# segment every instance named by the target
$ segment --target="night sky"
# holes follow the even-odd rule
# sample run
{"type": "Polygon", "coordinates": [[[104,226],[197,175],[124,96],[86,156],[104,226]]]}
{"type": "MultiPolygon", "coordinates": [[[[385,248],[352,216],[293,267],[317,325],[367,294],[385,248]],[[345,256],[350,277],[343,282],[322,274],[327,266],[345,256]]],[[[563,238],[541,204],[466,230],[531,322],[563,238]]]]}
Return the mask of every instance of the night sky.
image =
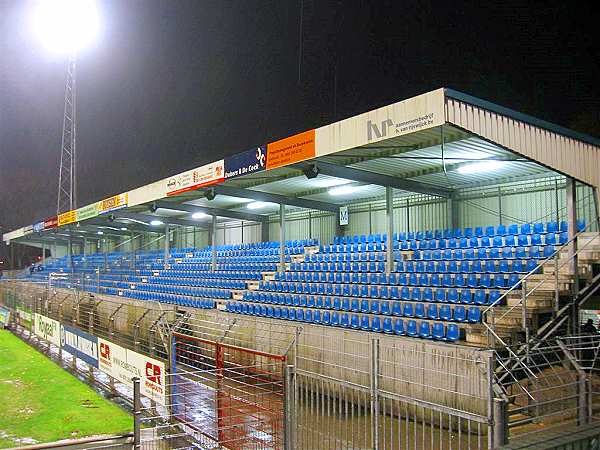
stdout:
{"type": "MultiPolygon", "coordinates": [[[[100,1],[103,30],[99,41],[80,55],[78,63],[78,154],[79,206],[238,151],[441,87],[450,87],[588,133],[599,135],[600,78],[597,16],[591,2],[558,2],[485,4],[484,10],[456,2],[370,1],[174,1],[100,1]],[[302,54],[300,59],[300,5],[303,4],[302,54]]],[[[27,18],[32,4],[21,0],[0,0],[0,224],[6,231],[55,213],[66,60],[49,55],[32,38],[27,18]]]]}

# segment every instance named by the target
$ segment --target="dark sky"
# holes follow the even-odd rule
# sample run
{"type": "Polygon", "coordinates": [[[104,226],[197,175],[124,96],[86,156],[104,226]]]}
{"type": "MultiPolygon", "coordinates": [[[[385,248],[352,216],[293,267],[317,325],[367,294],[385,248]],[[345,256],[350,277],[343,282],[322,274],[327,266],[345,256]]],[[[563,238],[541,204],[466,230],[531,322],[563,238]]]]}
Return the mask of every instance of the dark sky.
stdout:
{"type": "MultiPolygon", "coordinates": [[[[78,155],[79,205],[85,204],[237,151],[443,86],[460,90],[581,131],[597,134],[600,108],[598,28],[599,18],[591,3],[545,2],[530,5],[505,1],[480,7],[454,2],[304,0],[301,68],[299,77],[300,1],[153,1],[111,1],[99,2],[103,25],[101,40],[80,55],[78,69],[78,155]],[[337,71],[337,96],[333,90],[337,71]]],[[[20,0],[0,0],[0,225],[12,229],[52,214],[55,209],[66,61],[47,54],[32,39],[27,20],[30,3],[20,0]]]]}

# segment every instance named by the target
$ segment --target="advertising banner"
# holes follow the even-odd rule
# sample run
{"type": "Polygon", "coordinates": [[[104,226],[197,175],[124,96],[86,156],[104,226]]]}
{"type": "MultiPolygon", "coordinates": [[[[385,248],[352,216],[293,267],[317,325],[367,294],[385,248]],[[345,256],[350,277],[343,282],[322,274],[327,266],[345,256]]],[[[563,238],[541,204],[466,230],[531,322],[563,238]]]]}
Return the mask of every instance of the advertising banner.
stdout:
{"type": "Polygon", "coordinates": [[[80,221],[95,217],[100,213],[98,207],[99,203],[97,202],[90,205],[85,206],[76,210],[76,221],[80,221]]]}
{"type": "Polygon", "coordinates": [[[61,345],[62,349],[91,365],[98,368],[98,338],[76,328],[62,324],[61,329],[61,345]]]}
{"type": "Polygon", "coordinates": [[[112,211],[126,207],[128,203],[128,193],[123,193],[103,200],[98,203],[98,213],[104,213],[112,211]]]}
{"type": "Polygon", "coordinates": [[[2,327],[10,323],[10,310],[6,309],[7,308],[0,307],[0,327],[2,327]]]}
{"type": "Polygon", "coordinates": [[[16,313],[18,319],[19,325],[26,327],[27,329],[31,329],[32,327],[32,315],[30,311],[17,307],[16,313]]]}
{"type": "Polygon", "coordinates": [[[65,225],[72,223],[76,221],[76,210],[72,210],[58,215],[58,226],[62,226],[65,225]]]}
{"type": "Polygon", "coordinates": [[[98,338],[99,358],[99,369],[119,381],[130,385],[132,378],[137,377],[140,379],[140,388],[142,395],[146,396],[163,405],[166,405],[165,396],[165,364],[152,358],[124,348],[104,339],[98,338]]]}
{"type": "Polygon", "coordinates": [[[253,149],[225,158],[224,163],[225,179],[227,179],[265,170],[267,157],[267,149],[266,144],[253,149]]]}
{"type": "Polygon", "coordinates": [[[33,224],[32,228],[34,232],[40,232],[44,230],[44,221],[41,221],[34,224],[33,224]]]}
{"type": "Polygon", "coordinates": [[[187,171],[169,178],[166,181],[166,188],[167,196],[176,195],[188,191],[215,184],[224,180],[224,159],[219,161],[205,165],[201,167],[187,171]]]}
{"type": "Polygon", "coordinates": [[[47,218],[44,222],[44,229],[55,228],[58,226],[58,220],[57,216],[52,216],[54,217],[47,218]]]}
{"type": "Polygon", "coordinates": [[[267,147],[268,156],[267,161],[267,169],[272,169],[285,166],[297,162],[315,157],[315,131],[314,129],[268,144],[267,147]]]}
{"type": "Polygon", "coordinates": [[[61,346],[60,329],[60,323],[57,321],[44,316],[40,314],[34,313],[34,333],[41,338],[59,347],[61,346]]]}

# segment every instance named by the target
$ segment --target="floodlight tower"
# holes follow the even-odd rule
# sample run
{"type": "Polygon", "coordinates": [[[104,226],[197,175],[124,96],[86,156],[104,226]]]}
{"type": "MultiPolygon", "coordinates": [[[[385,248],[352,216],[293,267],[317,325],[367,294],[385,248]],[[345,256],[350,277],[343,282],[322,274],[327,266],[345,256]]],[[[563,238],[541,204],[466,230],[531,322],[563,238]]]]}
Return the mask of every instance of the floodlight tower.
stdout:
{"type": "Polygon", "coordinates": [[[57,214],[77,208],[77,151],[76,74],[76,56],[79,50],[93,41],[99,30],[96,6],[93,0],[38,0],[33,23],[35,31],[43,45],[53,52],[68,56],[67,73],[64,100],[64,107],[58,187],[57,206],[57,214]]]}

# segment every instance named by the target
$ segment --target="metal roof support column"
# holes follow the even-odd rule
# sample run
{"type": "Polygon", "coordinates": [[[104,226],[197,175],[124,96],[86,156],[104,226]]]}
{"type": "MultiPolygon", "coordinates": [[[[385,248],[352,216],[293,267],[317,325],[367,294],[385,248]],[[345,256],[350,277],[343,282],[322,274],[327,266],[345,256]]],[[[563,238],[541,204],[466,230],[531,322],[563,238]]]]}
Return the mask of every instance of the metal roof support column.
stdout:
{"type": "Polygon", "coordinates": [[[456,208],[455,200],[453,196],[450,196],[446,201],[446,208],[447,224],[447,228],[451,229],[455,229],[457,225],[456,221],[455,206],[456,208]]]}
{"type": "Polygon", "coordinates": [[[164,253],[164,263],[166,264],[169,258],[170,248],[170,228],[169,224],[165,224],[165,232],[164,253]]]}
{"type": "Polygon", "coordinates": [[[269,231],[269,222],[270,221],[266,220],[262,222],[261,223],[261,238],[262,242],[267,242],[270,240],[269,231]]]}
{"type": "Polygon", "coordinates": [[[211,247],[212,253],[211,266],[211,270],[214,271],[216,270],[217,262],[216,244],[217,224],[217,216],[213,214],[212,218],[211,233],[211,247]]]}
{"type": "MultiPolygon", "coordinates": [[[[568,237],[570,242],[568,246],[568,255],[571,260],[569,269],[574,278],[572,292],[574,299],[579,289],[579,285],[577,261],[577,240],[576,236],[577,232],[577,197],[576,180],[570,177],[566,178],[566,201],[567,209],[568,237]]],[[[571,312],[571,334],[578,334],[579,326],[579,309],[574,303],[571,312]]]]}
{"type": "Polygon", "coordinates": [[[107,248],[107,240],[106,238],[102,238],[101,241],[102,250],[104,257],[104,269],[105,271],[108,270],[107,248]]]}
{"type": "Polygon", "coordinates": [[[598,220],[600,220],[600,212],[599,208],[600,198],[600,191],[598,187],[594,187],[592,188],[593,192],[595,217],[594,220],[597,224],[595,228],[591,228],[588,230],[593,231],[600,231],[598,227],[598,220]]]}
{"type": "Polygon", "coordinates": [[[87,258],[86,256],[87,254],[87,237],[84,236],[83,241],[83,251],[82,251],[84,263],[83,262],[83,266],[86,270],[88,266],[87,258]]]}
{"type": "Polygon", "coordinates": [[[281,272],[285,271],[285,206],[282,202],[280,205],[279,217],[280,215],[280,258],[279,271],[281,272]]]}
{"type": "Polygon", "coordinates": [[[386,258],[386,273],[389,274],[394,270],[394,241],[393,237],[394,233],[393,206],[393,188],[388,186],[386,188],[386,213],[387,235],[386,258]]]}
{"type": "Polygon", "coordinates": [[[500,185],[498,188],[498,223],[501,224],[503,223],[502,204],[502,191],[500,185]]]}
{"type": "Polygon", "coordinates": [[[42,254],[41,263],[42,265],[45,264],[45,260],[46,248],[45,242],[43,242],[42,245],[42,254]]]}
{"type": "Polygon", "coordinates": [[[69,234],[67,245],[68,259],[68,263],[70,271],[71,272],[73,272],[73,261],[72,259],[73,255],[72,240],[70,232],[69,234]]]}

